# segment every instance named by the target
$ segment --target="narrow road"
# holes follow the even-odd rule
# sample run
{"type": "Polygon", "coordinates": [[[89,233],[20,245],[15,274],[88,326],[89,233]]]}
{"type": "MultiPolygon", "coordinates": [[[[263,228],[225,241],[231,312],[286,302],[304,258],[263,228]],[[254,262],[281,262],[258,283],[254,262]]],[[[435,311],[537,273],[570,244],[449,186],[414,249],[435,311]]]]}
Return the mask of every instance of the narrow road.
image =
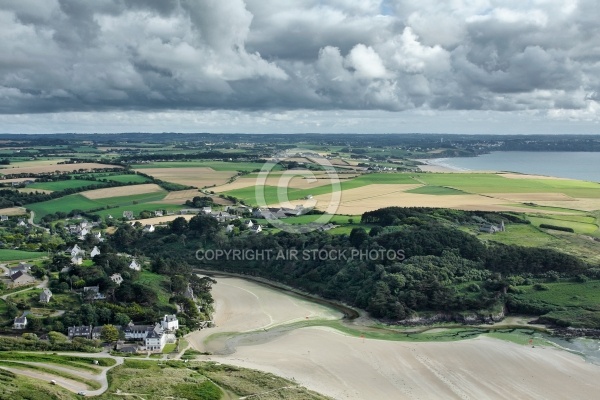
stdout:
{"type": "Polygon", "coordinates": [[[47,232],[50,233],[50,230],[34,223],[35,213],[34,211],[30,211],[30,216],[28,220],[28,222],[29,224],[38,228],[43,229],[47,232]]]}
{"type": "Polygon", "coordinates": [[[58,366],[49,363],[31,362],[18,362],[22,364],[29,364],[59,371],[66,372],[76,375],[88,380],[93,380],[101,384],[100,388],[96,390],[89,390],[87,386],[83,383],[59,376],[39,371],[29,370],[0,366],[0,368],[19,374],[47,381],[55,380],[56,384],[75,393],[85,391],[88,396],[95,396],[100,395],[107,391],[109,386],[107,376],[108,372],[112,369],[124,363],[124,358],[113,356],[107,353],[81,353],[59,352],[55,354],[61,355],[76,356],[91,358],[111,358],[116,361],[115,365],[108,367],[98,367],[102,370],[98,375],[83,371],[58,366]]]}
{"type": "Polygon", "coordinates": [[[49,283],[49,281],[48,277],[44,277],[43,281],[37,285],[33,287],[29,287],[24,289],[0,296],[0,299],[5,300],[9,297],[19,293],[25,292],[34,289],[40,289],[47,288],[49,283]]]}

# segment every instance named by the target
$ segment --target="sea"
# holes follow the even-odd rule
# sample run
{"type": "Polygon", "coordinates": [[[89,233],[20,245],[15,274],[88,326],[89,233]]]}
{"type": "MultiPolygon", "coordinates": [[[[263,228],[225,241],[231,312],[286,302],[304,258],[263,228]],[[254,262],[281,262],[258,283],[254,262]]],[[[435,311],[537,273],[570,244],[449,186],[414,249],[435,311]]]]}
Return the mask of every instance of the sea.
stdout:
{"type": "Polygon", "coordinates": [[[542,175],[576,179],[596,182],[600,182],[600,152],[524,152],[511,151],[507,152],[494,152],[474,157],[441,158],[427,161],[431,164],[462,171],[476,170],[509,171],[530,174],[542,175]]]}

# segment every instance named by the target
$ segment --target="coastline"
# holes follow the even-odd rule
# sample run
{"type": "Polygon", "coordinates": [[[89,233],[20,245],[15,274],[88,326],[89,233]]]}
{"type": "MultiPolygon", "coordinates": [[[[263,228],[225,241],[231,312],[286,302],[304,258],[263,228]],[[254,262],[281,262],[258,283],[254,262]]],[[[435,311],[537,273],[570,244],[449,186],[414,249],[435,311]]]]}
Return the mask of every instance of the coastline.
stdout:
{"type": "MultiPolygon", "coordinates": [[[[291,330],[268,337],[239,341],[232,354],[203,356],[198,359],[263,370],[291,379],[310,389],[337,399],[406,399],[487,398],[494,399],[514,398],[515,392],[525,399],[554,398],[593,398],[600,389],[600,367],[586,362],[581,356],[552,346],[527,346],[483,336],[467,340],[448,342],[398,342],[350,336],[333,329],[315,326],[291,330]]],[[[194,349],[207,351],[205,340],[214,334],[223,337],[226,333],[263,330],[296,321],[317,318],[340,318],[342,314],[286,294],[256,282],[231,277],[218,279],[214,287],[216,327],[192,333],[186,336],[194,349]]]]}
{"type": "Polygon", "coordinates": [[[445,173],[471,172],[473,171],[456,167],[445,163],[445,160],[449,160],[449,158],[436,158],[432,159],[412,159],[423,164],[424,165],[418,165],[418,167],[422,172],[445,173]]]}

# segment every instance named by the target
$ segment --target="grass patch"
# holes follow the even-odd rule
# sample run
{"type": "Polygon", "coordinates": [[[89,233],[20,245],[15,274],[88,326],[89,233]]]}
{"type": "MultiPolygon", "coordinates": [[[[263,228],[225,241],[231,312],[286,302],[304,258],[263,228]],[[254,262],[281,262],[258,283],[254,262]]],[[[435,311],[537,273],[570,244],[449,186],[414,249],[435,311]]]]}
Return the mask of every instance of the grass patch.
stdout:
{"type": "Polygon", "coordinates": [[[177,344],[175,343],[168,343],[170,344],[166,344],[162,352],[163,354],[167,354],[171,353],[175,351],[177,347],[177,344]]]}
{"type": "Polygon", "coordinates": [[[35,218],[37,222],[46,215],[58,212],[69,212],[76,209],[83,211],[98,208],[104,205],[95,200],[90,200],[79,194],[75,194],[51,200],[27,205],[27,208],[35,212],[35,218]]]}
{"type": "Polygon", "coordinates": [[[105,179],[109,181],[111,181],[123,183],[146,183],[151,182],[151,180],[143,176],[135,174],[128,174],[124,175],[113,175],[99,178],[101,179],[105,179]]]}
{"type": "Polygon", "coordinates": [[[5,249],[0,249],[0,261],[4,262],[7,261],[17,261],[39,259],[47,254],[43,252],[31,252],[19,250],[5,249]]]}
{"type": "Polygon", "coordinates": [[[488,173],[429,173],[415,175],[422,181],[429,185],[450,187],[471,193],[562,193],[574,197],[578,197],[591,198],[600,196],[600,184],[592,182],[573,180],[549,179],[514,179],[506,178],[498,174],[488,173]]]}
{"type": "Polygon", "coordinates": [[[59,191],[67,189],[76,189],[92,185],[106,185],[102,182],[85,180],[72,179],[70,180],[66,180],[51,182],[37,182],[27,186],[27,188],[34,189],[38,189],[54,191],[59,191]]]}
{"type": "Polygon", "coordinates": [[[439,186],[433,186],[428,185],[420,187],[413,189],[407,190],[406,193],[422,194],[429,195],[438,195],[442,196],[449,195],[462,195],[467,194],[460,190],[455,189],[447,187],[439,186]]]}
{"type": "Polygon", "coordinates": [[[573,229],[575,233],[586,234],[592,234],[598,231],[598,227],[595,223],[595,218],[580,216],[573,216],[572,220],[565,216],[561,218],[556,218],[553,216],[527,216],[527,218],[533,225],[539,226],[543,224],[573,229]]]}

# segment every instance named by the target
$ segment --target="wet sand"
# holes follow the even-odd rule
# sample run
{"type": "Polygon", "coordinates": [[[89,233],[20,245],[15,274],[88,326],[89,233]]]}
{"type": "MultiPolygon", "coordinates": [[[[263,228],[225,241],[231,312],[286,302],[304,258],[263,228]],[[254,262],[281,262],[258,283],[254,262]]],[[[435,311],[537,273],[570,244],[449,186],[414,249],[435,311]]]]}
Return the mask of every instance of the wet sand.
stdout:
{"type": "MultiPolygon", "coordinates": [[[[258,340],[238,340],[232,354],[220,356],[213,355],[202,358],[267,371],[296,381],[306,387],[337,399],[596,399],[600,386],[600,367],[586,362],[576,355],[550,347],[529,347],[484,337],[458,342],[395,342],[351,337],[329,328],[311,327],[273,333],[269,335],[258,336],[258,340]]],[[[337,312],[252,282],[234,278],[219,278],[213,292],[217,307],[215,318],[218,327],[191,334],[188,338],[195,348],[205,351],[204,339],[213,333],[252,330],[271,327],[306,318],[340,318],[337,312]]]]}

